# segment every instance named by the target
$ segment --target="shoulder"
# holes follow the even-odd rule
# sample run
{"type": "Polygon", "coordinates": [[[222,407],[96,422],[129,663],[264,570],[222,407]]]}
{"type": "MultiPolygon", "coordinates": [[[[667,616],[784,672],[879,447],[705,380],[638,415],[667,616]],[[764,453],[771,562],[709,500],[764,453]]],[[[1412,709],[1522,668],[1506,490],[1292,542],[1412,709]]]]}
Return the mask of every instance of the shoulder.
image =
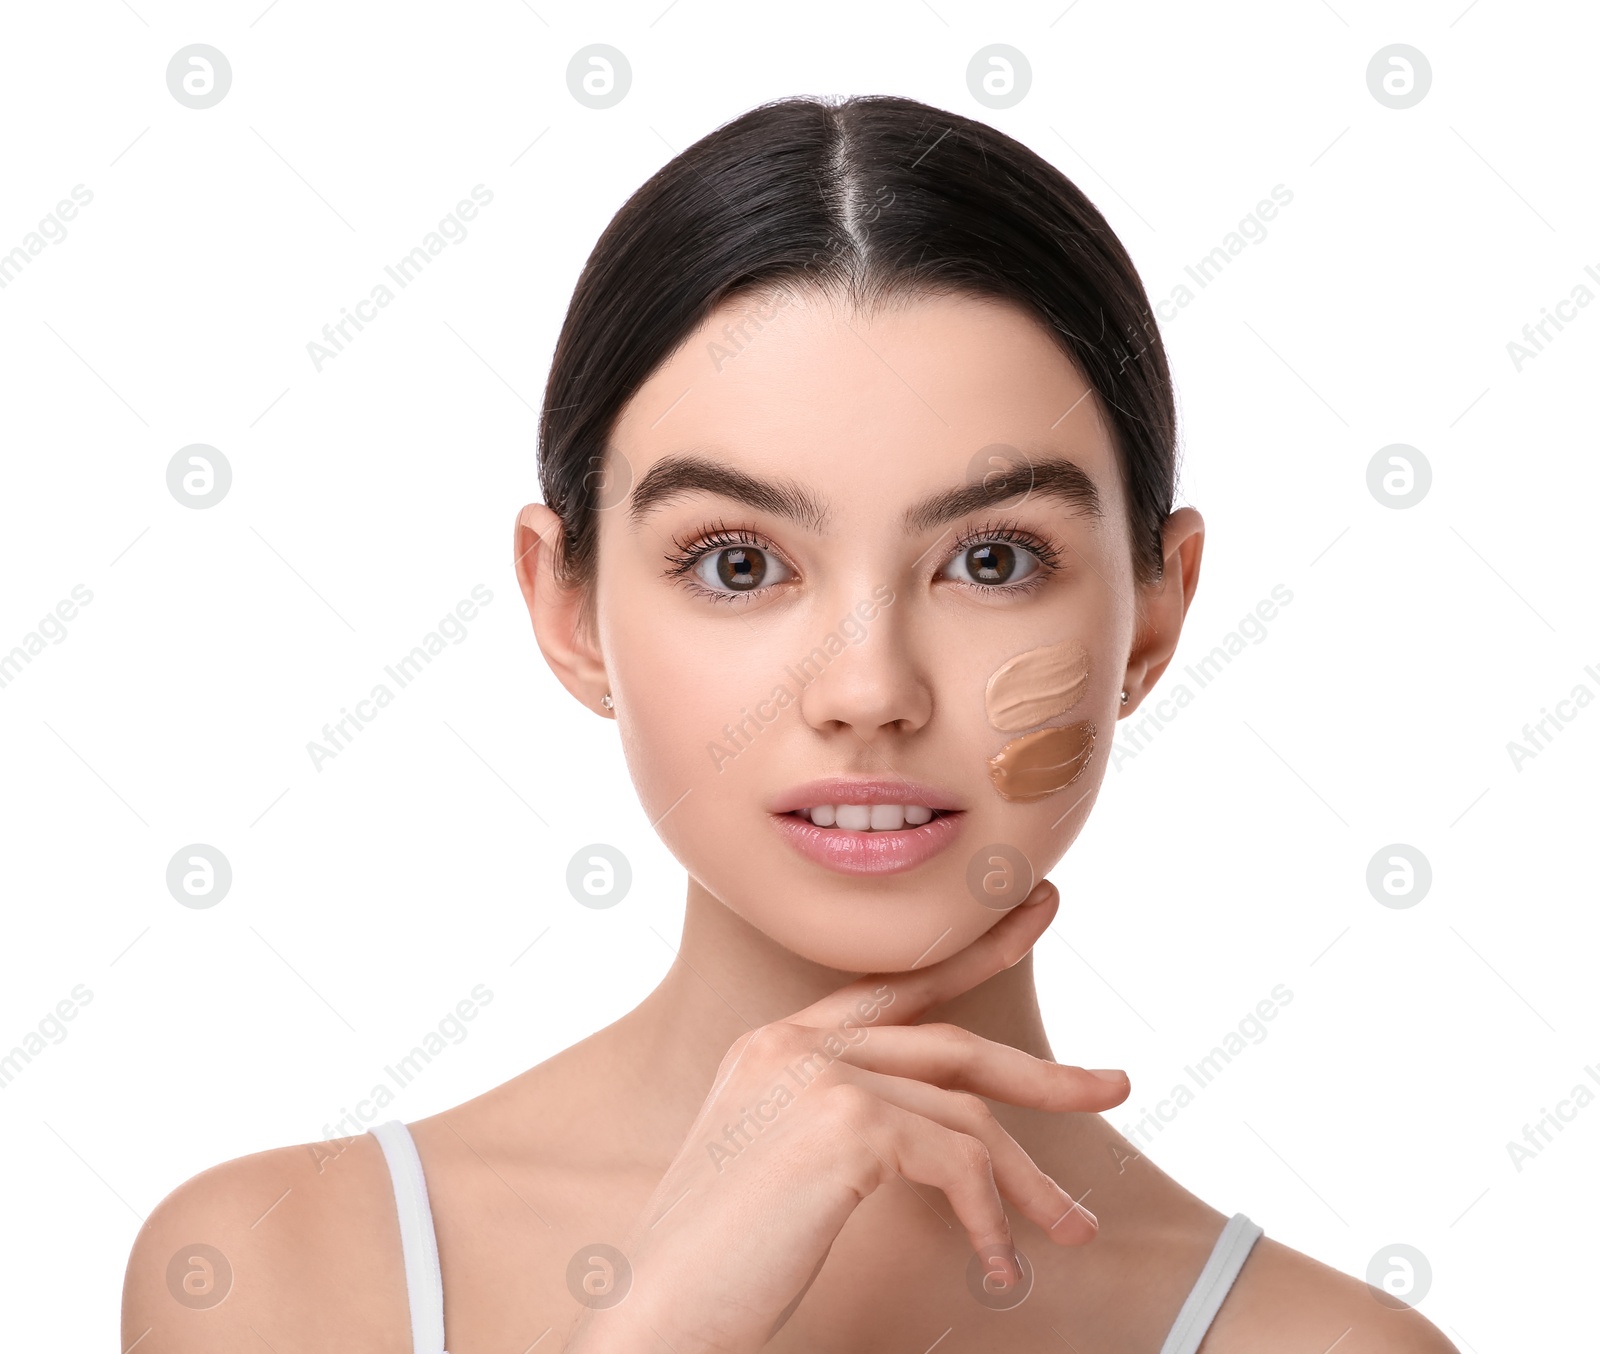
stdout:
{"type": "Polygon", "coordinates": [[[231,1160],[193,1176],[167,1195],[145,1221],[132,1247],[124,1280],[122,1346],[128,1348],[150,1333],[164,1354],[218,1354],[262,1349],[262,1338],[277,1349],[361,1351],[403,1347],[410,1330],[398,1226],[386,1162],[376,1138],[363,1134],[352,1138],[272,1149],[231,1160]]]}
{"type": "Polygon", "coordinates": [[[1361,1279],[1345,1274],[1264,1235],[1256,1242],[1201,1345],[1199,1354],[1278,1354],[1285,1349],[1337,1349],[1339,1354],[1461,1354],[1457,1347],[1417,1310],[1397,1302],[1361,1279]]]}

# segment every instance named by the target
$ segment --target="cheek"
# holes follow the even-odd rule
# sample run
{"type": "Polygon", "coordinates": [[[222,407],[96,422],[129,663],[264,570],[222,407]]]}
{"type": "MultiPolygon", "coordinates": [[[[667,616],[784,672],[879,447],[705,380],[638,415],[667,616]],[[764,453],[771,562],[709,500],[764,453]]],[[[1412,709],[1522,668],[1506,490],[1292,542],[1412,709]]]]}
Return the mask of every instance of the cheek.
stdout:
{"type": "Polygon", "coordinates": [[[618,726],[631,778],[651,822],[672,811],[657,829],[670,846],[672,832],[727,830],[726,811],[738,806],[745,812],[774,787],[759,777],[764,747],[783,740],[779,729],[796,717],[794,699],[762,644],[752,643],[744,626],[711,625],[695,627],[670,608],[640,609],[619,620],[617,641],[608,647],[618,726]]]}
{"type": "Polygon", "coordinates": [[[991,784],[1002,799],[1015,802],[1030,802],[1045,798],[1071,785],[1091,764],[1097,740],[1097,729],[1093,722],[1081,720],[1062,727],[1046,728],[1011,740],[988,763],[991,784]]]}
{"type": "Polygon", "coordinates": [[[1097,739],[1096,724],[1083,717],[1064,725],[1051,723],[1085,706],[1090,686],[1090,649],[1075,636],[1024,652],[1002,663],[989,678],[984,691],[984,707],[989,724],[998,731],[1017,734],[986,762],[990,783],[1001,798],[1013,802],[1031,802],[1048,797],[1072,785],[1092,763],[1097,739]]]}
{"type": "Polygon", "coordinates": [[[1088,683],[1090,659],[1088,649],[1075,637],[1027,651],[999,665],[985,686],[984,701],[989,723],[999,731],[1017,732],[1041,725],[1071,710],[1083,696],[1088,683]]]}

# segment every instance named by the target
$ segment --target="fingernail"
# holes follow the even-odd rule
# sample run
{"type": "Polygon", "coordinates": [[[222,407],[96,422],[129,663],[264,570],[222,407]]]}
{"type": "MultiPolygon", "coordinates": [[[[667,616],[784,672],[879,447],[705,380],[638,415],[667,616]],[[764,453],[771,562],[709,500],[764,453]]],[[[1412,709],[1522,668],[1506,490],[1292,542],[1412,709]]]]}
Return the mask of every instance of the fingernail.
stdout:
{"type": "Polygon", "coordinates": [[[1080,1214],[1088,1220],[1092,1226],[1098,1228],[1098,1218],[1080,1202],[1075,1201],[1069,1193],[1057,1182],[1051,1181],[1055,1184],[1062,1201],[1066,1206],[1066,1210],[1053,1226],[1058,1226],[1074,1213],[1080,1214]]]}
{"type": "Polygon", "coordinates": [[[1074,1213],[1082,1214],[1097,1226],[1098,1221],[1093,1213],[1072,1197],[1058,1182],[1052,1181],[1056,1188],[1061,1200],[1066,1207],[1065,1211],[1054,1225],[1058,1226],[1074,1213]]]}
{"type": "Polygon", "coordinates": [[[1092,1075],[1101,1080],[1114,1083],[1120,1082],[1127,1079],[1126,1071],[1119,1069],[1086,1069],[1092,1075]]]}
{"type": "Polygon", "coordinates": [[[1030,906],[1039,904],[1049,896],[1050,889],[1047,881],[1040,881],[1024,900],[1024,905],[1030,906]]]}

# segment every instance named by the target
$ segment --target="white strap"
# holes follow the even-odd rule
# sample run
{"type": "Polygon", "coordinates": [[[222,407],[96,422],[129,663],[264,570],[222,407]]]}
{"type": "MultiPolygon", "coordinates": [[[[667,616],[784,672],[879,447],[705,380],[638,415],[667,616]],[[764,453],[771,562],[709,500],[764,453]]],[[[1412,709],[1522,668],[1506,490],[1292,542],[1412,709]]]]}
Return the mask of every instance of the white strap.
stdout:
{"type": "Polygon", "coordinates": [[[1195,1354],[1256,1241],[1264,1231],[1242,1213],[1236,1213],[1225,1224],[1194,1286],[1185,1300],[1159,1354],[1195,1354]]]}
{"type": "Polygon", "coordinates": [[[443,1292],[436,1238],[421,1160],[407,1125],[393,1119],[369,1130],[382,1147],[392,1179],[398,1216],[412,1328],[414,1354],[444,1354],[443,1292]]]}

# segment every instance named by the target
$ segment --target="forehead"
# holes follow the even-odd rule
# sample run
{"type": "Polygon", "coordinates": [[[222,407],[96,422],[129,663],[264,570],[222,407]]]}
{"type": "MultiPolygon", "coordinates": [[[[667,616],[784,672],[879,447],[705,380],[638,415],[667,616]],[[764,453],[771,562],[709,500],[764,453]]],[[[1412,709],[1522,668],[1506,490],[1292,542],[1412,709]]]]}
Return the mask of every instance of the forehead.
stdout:
{"type": "Polygon", "coordinates": [[[1073,363],[1033,316],[1011,303],[961,296],[902,298],[868,315],[813,291],[798,290],[734,300],[718,308],[636,392],[613,430],[612,449],[627,460],[627,478],[637,484],[661,458],[689,453],[709,457],[755,474],[777,475],[819,488],[836,507],[841,494],[860,516],[898,510],[909,500],[970,478],[985,449],[1000,445],[1069,458],[1093,480],[1108,507],[1121,503],[1112,437],[1098,400],[1073,363]]]}

